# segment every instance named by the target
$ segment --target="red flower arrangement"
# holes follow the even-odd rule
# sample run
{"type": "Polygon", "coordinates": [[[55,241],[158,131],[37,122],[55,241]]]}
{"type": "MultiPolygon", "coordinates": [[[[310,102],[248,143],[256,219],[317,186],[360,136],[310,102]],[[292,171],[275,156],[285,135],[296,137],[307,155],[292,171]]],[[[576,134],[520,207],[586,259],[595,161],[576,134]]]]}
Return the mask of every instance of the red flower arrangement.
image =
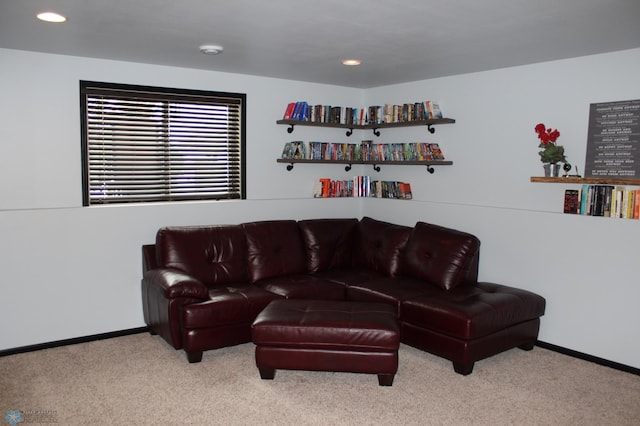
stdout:
{"type": "Polygon", "coordinates": [[[564,148],[556,144],[556,142],[560,135],[560,132],[556,129],[547,128],[543,123],[539,123],[534,127],[540,141],[539,146],[542,150],[539,153],[542,163],[567,163],[567,160],[564,154],[564,148]]]}
{"type": "Polygon", "coordinates": [[[557,139],[560,135],[560,132],[556,129],[552,130],[551,128],[547,129],[543,123],[539,123],[535,128],[536,133],[538,133],[538,137],[541,141],[541,144],[546,145],[549,143],[555,143],[557,139]]]}

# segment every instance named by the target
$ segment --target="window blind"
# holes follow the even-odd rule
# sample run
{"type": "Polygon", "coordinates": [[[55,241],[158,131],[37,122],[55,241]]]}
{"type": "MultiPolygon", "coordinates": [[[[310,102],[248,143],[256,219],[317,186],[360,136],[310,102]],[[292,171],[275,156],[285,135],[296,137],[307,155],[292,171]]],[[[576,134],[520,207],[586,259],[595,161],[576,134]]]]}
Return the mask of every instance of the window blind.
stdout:
{"type": "Polygon", "coordinates": [[[245,95],[100,83],[81,81],[81,88],[83,163],[83,204],[87,205],[120,203],[245,198],[244,179],[244,127],[245,95]]]}

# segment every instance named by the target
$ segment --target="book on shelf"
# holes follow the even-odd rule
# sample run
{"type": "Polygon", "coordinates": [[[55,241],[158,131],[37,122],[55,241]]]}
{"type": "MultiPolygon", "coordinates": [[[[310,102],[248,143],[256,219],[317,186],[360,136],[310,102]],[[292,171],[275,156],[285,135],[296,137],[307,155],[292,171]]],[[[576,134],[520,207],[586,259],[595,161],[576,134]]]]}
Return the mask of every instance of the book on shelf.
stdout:
{"type": "Polygon", "coordinates": [[[380,124],[384,122],[384,114],[383,107],[379,105],[368,106],[368,123],[366,124],[380,124]]]}
{"type": "Polygon", "coordinates": [[[445,159],[444,155],[442,151],[437,143],[428,143],[427,146],[427,150],[431,160],[443,160],[445,159]]]}
{"type": "Polygon", "coordinates": [[[434,101],[414,102],[402,104],[371,105],[366,108],[346,107],[317,104],[309,105],[307,101],[288,102],[283,116],[284,120],[308,121],[316,123],[346,124],[356,126],[395,123],[443,118],[439,103],[434,101]]]}
{"type": "Polygon", "coordinates": [[[354,178],[343,180],[335,180],[328,178],[321,178],[316,181],[313,188],[313,198],[361,197],[389,198],[396,199],[412,199],[411,185],[405,182],[372,180],[369,176],[355,176],[354,178]]]}
{"type": "Polygon", "coordinates": [[[385,104],[383,108],[384,114],[383,121],[386,123],[394,122],[395,120],[394,109],[394,105],[390,104],[385,104]]]}
{"type": "MultiPolygon", "coordinates": [[[[640,189],[632,189],[622,186],[591,184],[583,184],[580,190],[565,190],[565,203],[564,208],[566,213],[569,195],[570,191],[574,191],[578,192],[577,213],[581,215],[629,219],[640,219],[640,189]]],[[[576,197],[572,194],[570,198],[576,197]]]]}
{"type": "Polygon", "coordinates": [[[341,123],[342,115],[342,107],[338,106],[335,106],[331,107],[330,123],[339,124],[341,123]]]}
{"type": "Polygon", "coordinates": [[[575,214],[579,214],[580,210],[580,191],[573,189],[566,189],[564,197],[564,213],[575,214]]]}
{"type": "Polygon", "coordinates": [[[313,197],[316,198],[322,198],[323,182],[322,178],[315,182],[313,189],[313,197]]]}
{"type": "Polygon", "coordinates": [[[445,160],[445,156],[437,143],[416,142],[412,143],[394,143],[376,144],[369,140],[363,140],[358,144],[312,141],[308,142],[296,141],[285,143],[282,154],[283,159],[331,160],[350,161],[391,161],[395,162],[410,161],[438,161],[445,160]]]}
{"type": "Polygon", "coordinates": [[[308,103],[304,101],[294,102],[288,103],[283,116],[284,120],[310,121],[310,109],[308,103]]]}
{"type": "Polygon", "coordinates": [[[412,196],[411,183],[401,182],[400,184],[400,188],[401,198],[406,199],[412,199],[412,196]]]}
{"type": "Polygon", "coordinates": [[[281,158],[286,159],[304,159],[307,157],[306,150],[306,144],[302,141],[293,141],[285,143],[282,154],[281,158]]]}
{"type": "Polygon", "coordinates": [[[352,125],[356,126],[407,122],[419,120],[442,119],[443,115],[438,102],[432,101],[416,102],[401,104],[372,105],[366,108],[333,106],[320,104],[311,105],[305,101],[289,102],[282,118],[286,120],[307,121],[318,123],[326,123],[352,125]]]}
{"type": "Polygon", "coordinates": [[[360,126],[366,124],[366,113],[364,109],[360,108],[347,107],[344,111],[344,124],[349,125],[360,126]]]}
{"type": "Polygon", "coordinates": [[[300,105],[297,111],[297,112],[298,113],[294,112],[294,118],[295,120],[304,121],[308,121],[309,117],[309,112],[308,103],[304,101],[303,101],[299,103],[300,105]]]}
{"type": "Polygon", "coordinates": [[[294,102],[292,102],[288,104],[284,114],[283,117],[283,119],[288,120],[292,119],[294,110],[296,105],[296,103],[294,102]]]}
{"type": "Polygon", "coordinates": [[[439,102],[433,101],[426,101],[426,105],[429,119],[439,119],[443,118],[443,115],[440,107],[439,102]]]}

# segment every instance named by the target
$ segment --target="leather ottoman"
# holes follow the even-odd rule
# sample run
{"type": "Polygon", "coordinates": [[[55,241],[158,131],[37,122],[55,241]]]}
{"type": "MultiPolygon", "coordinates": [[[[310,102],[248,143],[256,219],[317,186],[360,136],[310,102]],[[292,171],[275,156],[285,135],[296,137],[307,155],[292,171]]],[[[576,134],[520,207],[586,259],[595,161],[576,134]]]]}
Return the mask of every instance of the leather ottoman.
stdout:
{"type": "Polygon", "coordinates": [[[262,379],[274,379],[276,369],[326,371],[378,374],[379,386],[391,386],[398,368],[399,326],[394,307],[386,304],[340,301],[298,300],[288,299],[272,301],[256,318],[252,326],[252,339],[256,346],[255,359],[262,379]]]}

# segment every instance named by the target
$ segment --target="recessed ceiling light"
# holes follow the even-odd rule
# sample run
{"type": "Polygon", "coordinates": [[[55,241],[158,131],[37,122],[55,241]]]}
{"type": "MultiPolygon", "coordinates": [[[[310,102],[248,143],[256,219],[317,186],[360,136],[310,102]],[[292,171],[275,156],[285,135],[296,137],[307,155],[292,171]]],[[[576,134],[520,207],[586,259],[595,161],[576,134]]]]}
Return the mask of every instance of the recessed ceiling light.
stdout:
{"type": "Polygon", "coordinates": [[[42,12],[37,15],[37,18],[43,21],[47,22],[56,23],[60,23],[65,22],[67,18],[64,16],[54,12],[42,12]]]}
{"type": "Polygon", "coordinates": [[[216,55],[220,53],[224,50],[223,46],[217,45],[202,45],[199,47],[200,51],[204,54],[211,55],[216,55]]]}
{"type": "Polygon", "coordinates": [[[346,59],[342,61],[342,64],[348,66],[356,66],[361,64],[361,61],[356,59],[346,59]]]}

